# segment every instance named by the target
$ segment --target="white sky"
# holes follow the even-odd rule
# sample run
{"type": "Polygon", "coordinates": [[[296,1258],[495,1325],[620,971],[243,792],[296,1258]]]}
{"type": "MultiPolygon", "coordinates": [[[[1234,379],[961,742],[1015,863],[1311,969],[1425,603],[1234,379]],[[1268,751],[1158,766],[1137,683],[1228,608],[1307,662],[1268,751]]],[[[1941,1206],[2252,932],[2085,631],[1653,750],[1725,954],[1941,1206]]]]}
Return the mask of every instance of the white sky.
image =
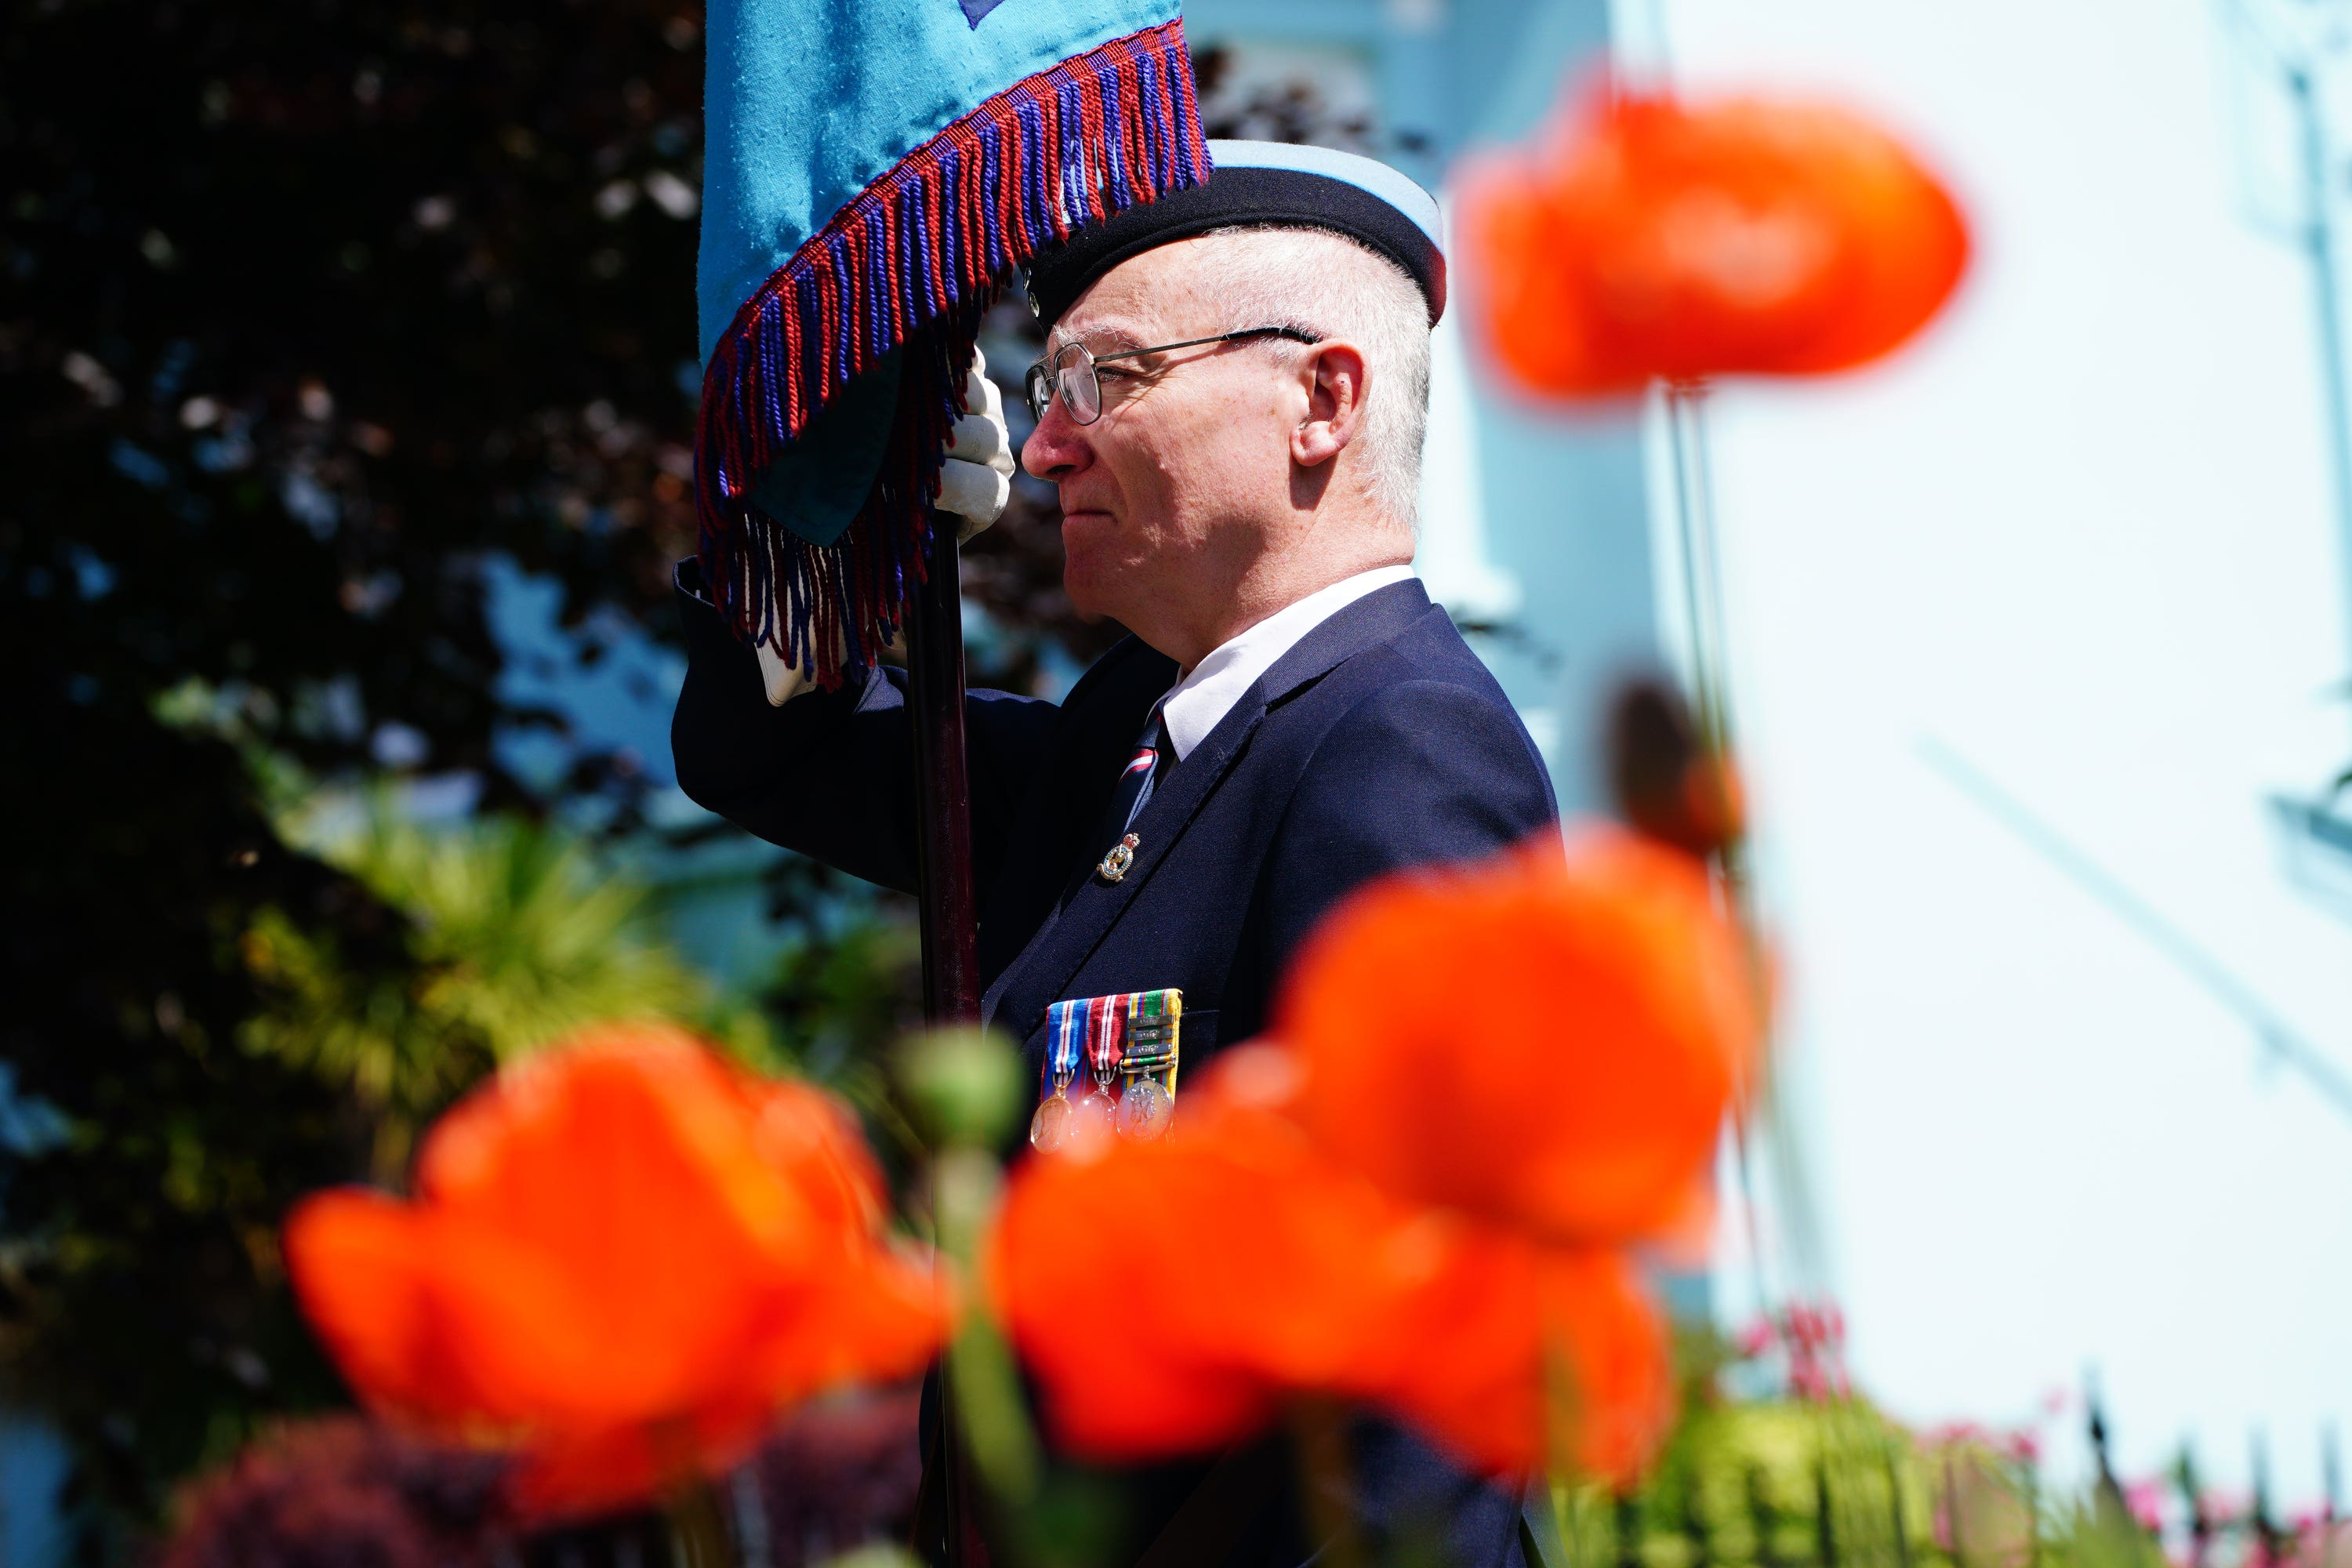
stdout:
{"type": "Polygon", "coordinates": [[[2345,668],[2344,568],[2328,507],[2307,273],[2299,252],[2251,225],[2247,150],[2291,168],[2267,124],[2247,124],[2219,10],[2192,0],[1663,0],[1670,53],[1685,85],[1825,89],[1901,129],[1946,169],[1971,208],[1981,249],[1964,298],[1931,337],[1885,370],[1821,387],[1731,389],[1712,426],[1738,700],[1788,962],[1802,1110],[1858,1373],[1906,1417],[2018,1420],[2097,1366],[2126,1468],[2151,1471],[2193,1430],[2205,1463],[2242,1482],[2251,1431],[2263,1426],[2288,1501],[2315,1493],[2319,1423],[2352,1419],[2352,1128],[2291,1075],[2259,1068],[2252,1033],[1925,763],[1922,742],[1945,743],[2135,887],[2344,1064],[2352,1065],[2352,927],[2288,887],[2262,797],[2281,787],[2306,792],[2352,758],[2352,709],[2325,694],[2345,668]]]}

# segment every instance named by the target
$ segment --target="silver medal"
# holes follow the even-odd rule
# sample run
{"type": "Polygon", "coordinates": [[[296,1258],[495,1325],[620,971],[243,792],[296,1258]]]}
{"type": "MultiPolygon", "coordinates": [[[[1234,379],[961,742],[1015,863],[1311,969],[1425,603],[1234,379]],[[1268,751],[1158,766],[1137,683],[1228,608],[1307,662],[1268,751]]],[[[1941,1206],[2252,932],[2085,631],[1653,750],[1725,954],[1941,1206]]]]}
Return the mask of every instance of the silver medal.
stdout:
{"type": "Polygon", "coordinates": [[[1149,1076],[1139,1076],[1127,1086],[1118,1105],[1116,1127],[1121,1135],[1135,1142],[1149,1142],[1165,1133],[1172,1118],[1172,1098],[1168,1089],[1149,1076]]]}

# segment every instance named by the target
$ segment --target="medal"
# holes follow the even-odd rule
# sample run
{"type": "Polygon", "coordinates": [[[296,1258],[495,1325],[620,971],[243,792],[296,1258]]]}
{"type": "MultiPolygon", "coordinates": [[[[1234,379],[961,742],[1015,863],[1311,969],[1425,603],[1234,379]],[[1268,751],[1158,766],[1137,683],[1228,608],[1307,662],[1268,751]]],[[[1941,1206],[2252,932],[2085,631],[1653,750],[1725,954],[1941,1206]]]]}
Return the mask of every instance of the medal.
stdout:
{"type": "Polygon", "coordinates": [[[1090,1086],[1076,1099],[1068,1101],[1071,1112],[1063,1139],[1063,1146],[1081,1149],[1097,1145],[1113,1134],[1116,1118],[1114,1103],[1107,1091],[1098,1086],[1090,1086]]]}
{"type": "Polygon", "coordinates": [[[1158,1081],[1147,1076],[1138,1076],[1129,1083],[1119,1100],[1116,1115],[1117,1131],[1123,1136],[1136,1142],[1150,1142],[1164,1133],[1172,1119],[1172,1096],[1158,1081]]]}
{"type": "Polygon", "coordinates": [[[1177,1021],[1181,1012],[1181,992],[1133,993],[1125,999],[1121,1060],[1129,1079],[1116,1110],[1116,1128],[1122,1136],[1136,1142],[1149,1142],[1164,1134],[1172,1121],[1173,1100],[1171,1088],[1177,1059],[1177,1021]]]}
{"type": "Polygon", "coordinates": [[[1074,1101],[1069,1140],[1074,1143],[1089,1143],[1110,1137],[1117,1123],[1117,1101],[1112,1088],[1121,1056],[1123,1009],[1119,996],[1091,998],[1073,1005],[1073,1015],[1084,1020],[1081,1028],[1085,1054],[1092,1082],[1074,1101]]]}
{"type": "Polygon", "coordinates": [[[1085,1004],[1087,1017],[1087,1055],[1096,1085],[1087,1096],[1099,1096],[1107,1104],[1111,1099],[1110,1087],[1121,1060],[1126,1007],[1122,996],[1093,998],[1085,1004]]]}
{"type": "Polygon", "coordinates": [[[1053,1086],[1051,1094],[1042,1100],[1033,1117],[1029,1136],[1034,1148],[1055,1151],[1066,1145],[1076,1126],[1076,1111],[1066,1091],[1076,1072],[1086,1028],[1084,1004],[1056,1003],[1049,1009],[1049,1041],[1045,1068],[1053,1086]]]}
{"type": "Polygon", "coordinates": [[[1175,1081],[1179,1062],[1178,1032],[1182,1005],[1181,991],[1164,989],[1060,1001],[1049,1005],[1039,1102],[1031,1121],[1030,1142],[1040,1151],[1078,1151],[1115,1134],[1134,1142],[1150,1142],[1163,1136],[1172,1125],[1175,1081]]]}
{"type": "Polygon", "coordinates": [[[1057,1085],[1053,1095],[1041,1102],[1034,1115],[1029,1135],[1034,1148],[1049,1151],[1059,1149],[1066,1142],[1071,1128],[1073,1107],[1065,1091],[1066,1085],[1057,1085]]]}

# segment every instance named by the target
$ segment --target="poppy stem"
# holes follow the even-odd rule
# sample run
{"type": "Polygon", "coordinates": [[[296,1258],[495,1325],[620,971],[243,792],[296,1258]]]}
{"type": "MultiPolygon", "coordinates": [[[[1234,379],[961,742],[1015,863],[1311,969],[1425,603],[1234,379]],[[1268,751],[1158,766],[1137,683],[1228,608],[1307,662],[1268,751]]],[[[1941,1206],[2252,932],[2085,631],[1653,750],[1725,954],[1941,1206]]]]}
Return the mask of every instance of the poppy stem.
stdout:
{"type": "Polygon", "coordinates": [[[373,1180],[386,1190],[401,1191],[414,1144],[414,1122],[401,1111],[388,1109],[381,1110],[373,1139],[371,1162],[373,1180]]]}
{"type": "MultiPolygon", "coordinates": [[[[1778,1261],[1782,1277],[1817,1278],[1821,1231],[1799,1144],[1769,1071],[1770,973],[1747,830],[1744,826],[1716,852],[1726,905],[1746,937],[1755,995],[1767,1010],[1767,1034],[1756,1056],[1755,1082],[1737,1085],[1732,1133],[1756,1310],[1769,1318],[1774,1302],[1766,1264],[1778,1261]],[[1769,1157],[1767,1168],[1778,1199],[1774,1239],[1787,1248],[1780,1258],[1768,1260],[1754,1144],[1760,1138],[1769,1157]]],[[[1728,633],[1722,582],[1721,541],[1716,510],[1706,421],[1711,387],[1704,379],[1666,384],[1664,393],[1673,459],[1688,679],[1701,747],[1718,768],[1727,766],[1735,746],[1728,633]]]]}
{"type": "Polygon", "coordinates": [[[1321,1547],[1317,1561],[1329,1568],[1365,1568],[1366,1560],[1354,1510],[1345,1412],[1334,1400],[1303,1396],[1291,1405],[1291,1424],[1308,1526],[1321,1547]]]}
{"type": "Polygon", "coordinates": [[[1547,1310],[1543,1346],[1544,1359],[1543,1448],[1555,1495],[1564,1494],[1587,1479],[1580,1462],[1580,1440],[1585,1417],[1584,1397],[1564,1326],[1552,1318],[1547,1310]]]}
{"type": "MultiPolygon", "coordinates": [[[[1686,670],[1701,752],[1719,767],[1727,765],[1732,743],[1727,627],[1721,586],[1717,533],[1705,423],[1709,386],[1704,380],[1669,383],[1664,394],[1673,458],[1686,670]]],[[[1739,1084],[1733,1124],[1735,1159],[1758,1312],[1771,1312],[1748,1135],[1751,1120],[1761,1108],[1762,1085],[1739,1084]]],[[[1752,963],[1757,956],[1752,891],[1743,844],[1737,839],[1721,847],[1717,858],[1727,902],[1749,942],[1752,963]]]]}
{"type": "MultiPolygon", "coordinates": [[[[979,1478],[1008,1512],[1016,1512],[1034,1501],[1043,1467],[1040,1446],[1023,1403],[1012,1351],[983,1311],[970,1312],[945,1360],[944,1374],[961,1436],[979,1478]]],[[[940,1247],[965,1279],[978,1279],[981,1245],[996,1209],[1002,1187],[1002,1173],[992,1156],[974,1148],[958,1147],[942,1152],[934,1164],[934,1212],[940,1247]]]]}
{"type": "Polygon", "coordinates": [[[681,1481],[669,1499],[667,1510],[675,1542],[677,1561],[685,1568],[734,1568],[734,1552],[716,1494],[708,1480],[698,1474],[681,1481]]]}

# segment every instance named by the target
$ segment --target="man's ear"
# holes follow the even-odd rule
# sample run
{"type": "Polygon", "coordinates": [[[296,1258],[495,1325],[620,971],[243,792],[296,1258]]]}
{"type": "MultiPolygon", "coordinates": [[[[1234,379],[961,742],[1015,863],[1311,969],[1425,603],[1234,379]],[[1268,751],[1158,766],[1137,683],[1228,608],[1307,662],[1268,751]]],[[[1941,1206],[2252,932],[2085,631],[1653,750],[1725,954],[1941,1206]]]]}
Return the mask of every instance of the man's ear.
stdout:
{"type": "Polygon", "coordinates": [[[1307,416],[1295,429],[1290,439],[1291,458],[1301,466],[1315,467],[1329,461],[1361,432],[1370,370],[1360,349],[1343,340],[1331,340],[1307,348],[1299,368],[1308,392],[1307,416]]]}

